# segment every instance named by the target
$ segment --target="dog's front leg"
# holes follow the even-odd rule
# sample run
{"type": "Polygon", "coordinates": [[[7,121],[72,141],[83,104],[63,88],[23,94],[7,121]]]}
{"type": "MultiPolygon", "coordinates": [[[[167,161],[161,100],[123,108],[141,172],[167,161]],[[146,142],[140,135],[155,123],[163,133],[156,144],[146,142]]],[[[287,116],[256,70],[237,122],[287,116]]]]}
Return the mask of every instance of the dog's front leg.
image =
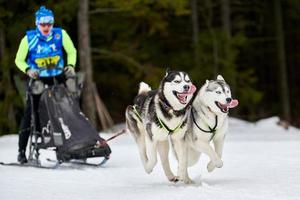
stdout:
{"type": "Polygon", "coordinates": [[[178,140],[174,140],[174,147],[176,151],[178,162],[178,176],[183,182],[187,184],[191,184],[195,182],[188,176],[187,164],[188,166],[188,148],[187,143],[183,140],[185,139],[180,139],[178,140]]]}
{"type": "Polygon", "coordinates": [[[174,176],[174,175],[171,170],[169,160],[169,144],[168,140],[164,140],[166,141],[160,141],[158,144],[158,150],[160,157],[163,169],[164,169],[164,172],[167,177],[169,181],[173,182],[177,182],[179,179],[178,177],[174,176]]]}
{"type": "Polygon", "coordinates": [[[146,164],[148,160],[147,156],[146,151],[145,136],[143,135],[141,136],[140,137],[136,139],[136,141],[138,148],[140,156],[140,158],[145,169],[146,165],[146,164]]]}
{"type": "Polygon", "coordinates": [[[147,161],[144,167],[146,172],[149,173],[151,173],[153,169],[157,162],[157,141],[147,136],[145,137],[146,145],[146,151],[148,160],[147,161]]]}
{"type": "MultiPolygon", "coordinates": [[[[217,138],[213,140],[214,147],[217,154],[220,159],[222,158],[222,157],[224,142],[225,135],[221,135],[223,136],[217,138]]],[[[212,172],[215,168],[216,167],[221,168],[223,166],[223,162],[219,164],[221,164],[222,165],[217,165],[215,164],[211,161],[210,161],[207,166],[207,168],[208,172],[212,172]]]]}
{"type": "Polygon", "coordinates": [[[210,165],[210,169],[213,166],[221,167],[223,165],[222,161],[218,155],[215,151],[210,145],[209,143],[202,141],[198,139],[198,140],[195,141],[193,147],[194,148],[198,151],[206,154],[210,159],[211,160],[208,165],[210,165]]]}

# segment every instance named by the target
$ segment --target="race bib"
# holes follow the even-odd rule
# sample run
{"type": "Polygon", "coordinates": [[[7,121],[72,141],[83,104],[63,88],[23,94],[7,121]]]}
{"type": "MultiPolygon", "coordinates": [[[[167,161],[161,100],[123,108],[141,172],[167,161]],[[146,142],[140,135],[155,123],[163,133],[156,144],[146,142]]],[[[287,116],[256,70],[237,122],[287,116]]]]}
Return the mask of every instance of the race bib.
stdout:
{"type": "Polygon", "coordinates": [[[39,58],[35,59],[35,62],[39,68],[55,68],[57,66],[59,59],[60,61],[60,56],[58,55],[55,56],[42,58],[39,58]]]}

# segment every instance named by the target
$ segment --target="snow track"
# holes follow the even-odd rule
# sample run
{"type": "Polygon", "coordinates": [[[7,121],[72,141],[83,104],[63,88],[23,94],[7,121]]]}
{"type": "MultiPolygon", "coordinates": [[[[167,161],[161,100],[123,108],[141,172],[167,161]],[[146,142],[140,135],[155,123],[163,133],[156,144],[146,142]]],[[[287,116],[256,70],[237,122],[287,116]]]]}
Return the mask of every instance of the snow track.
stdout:
{"type": "MultiPolygon", "coordinates": [[[[97,168],[86,167],[72,168],[65,167],[60,169],[47,170],[25,167],[27,168],[0,166],[0,200],[33,200],[37,199],[50,200],[65,200],[69,199],[76,200],[97,200],[101,199],[114,200],[120,199],[125,200],[214,200],[299,200],[300,196],[300,130],[292,128],[286,131],[276,125],[277,118],[270,118],[254,124],[235,119],[230,119],[229,132],[226,136],[223,160],[224,164],[223,168],[217,169],[212,173],[206,172],[207,156],[202,156],[198,164],[189,169],[190,175],[196,182],[196,184],[187,186],[182,183],[175,184],[168,182],[159,163],[150,175],[146,174],[139,159],[137,149],[130,135],[124,135],[110,142],[112,150],[111,158],[103,167],[97,168]]],[[[7,162],[15,162],[17,155],[17,135],[8,135],[0,138],[0,161],[7,162]]],[[[41,151],[41,159],[54,158],[54,152],[41,151]]],[[[176,172],[177,164],[172,155],[171,160],[173,172],[176,172]]],[[[105,139],[110,136],[102,134],[105,139]]],[[[89,162],[96,162],[92,158],[89,162]]]]}

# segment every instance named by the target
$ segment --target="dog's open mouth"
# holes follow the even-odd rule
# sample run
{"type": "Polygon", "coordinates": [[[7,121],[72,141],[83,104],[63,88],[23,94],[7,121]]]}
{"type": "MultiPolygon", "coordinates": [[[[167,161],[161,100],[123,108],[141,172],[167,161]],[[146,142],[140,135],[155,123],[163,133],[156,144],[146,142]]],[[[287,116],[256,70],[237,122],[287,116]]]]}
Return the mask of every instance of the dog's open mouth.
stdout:
{"type": "Polygon", "coordinates": [[[185,104],[184,105],[188,103],[187,100],[188,95],[192,95],[196,90],[196,86],[192,85],[188,91],[181,92],[173,91],[173,93],[177,98],[181,104],[185,104]]]}
{"type": "Polygon", "coordinates": [[[238,104],[238,100],[234,99],[229,103],[227,104],[223,104],[219,102],[215,101],[215,103],[220,109],[223,113],[228,113],[229,109],[229,108],[233,108],[237,106],[238,104]]]}

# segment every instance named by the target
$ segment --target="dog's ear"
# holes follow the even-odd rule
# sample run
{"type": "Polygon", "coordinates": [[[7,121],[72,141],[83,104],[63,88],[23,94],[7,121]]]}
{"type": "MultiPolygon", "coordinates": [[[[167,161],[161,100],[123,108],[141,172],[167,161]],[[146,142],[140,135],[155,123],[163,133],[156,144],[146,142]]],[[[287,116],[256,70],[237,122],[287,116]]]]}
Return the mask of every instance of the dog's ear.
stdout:
{"type": "Polygon", "coordinates": [[[165,77],[171,72],[171,69],[168,67],[167,66],[165,77]]]}
{"type": "Polygon", "coordinates": [[[209,80],[206,80],[205,85],[204,83],[203,88],[207,89],[210,82],[209,80]]]}
{"type": "Polygon", "coordinates": [[[218,75],[217,78],[217,80],[225,81],[224,78],[220,75],[218,75]]]}
{"type": "Polygon", "coordinates": [[[201,87],[197,96],[199,95],[202,96],[207,89],[210,81],[208,80],[206,80],[205,84],[202,86],[201,87]]]}

